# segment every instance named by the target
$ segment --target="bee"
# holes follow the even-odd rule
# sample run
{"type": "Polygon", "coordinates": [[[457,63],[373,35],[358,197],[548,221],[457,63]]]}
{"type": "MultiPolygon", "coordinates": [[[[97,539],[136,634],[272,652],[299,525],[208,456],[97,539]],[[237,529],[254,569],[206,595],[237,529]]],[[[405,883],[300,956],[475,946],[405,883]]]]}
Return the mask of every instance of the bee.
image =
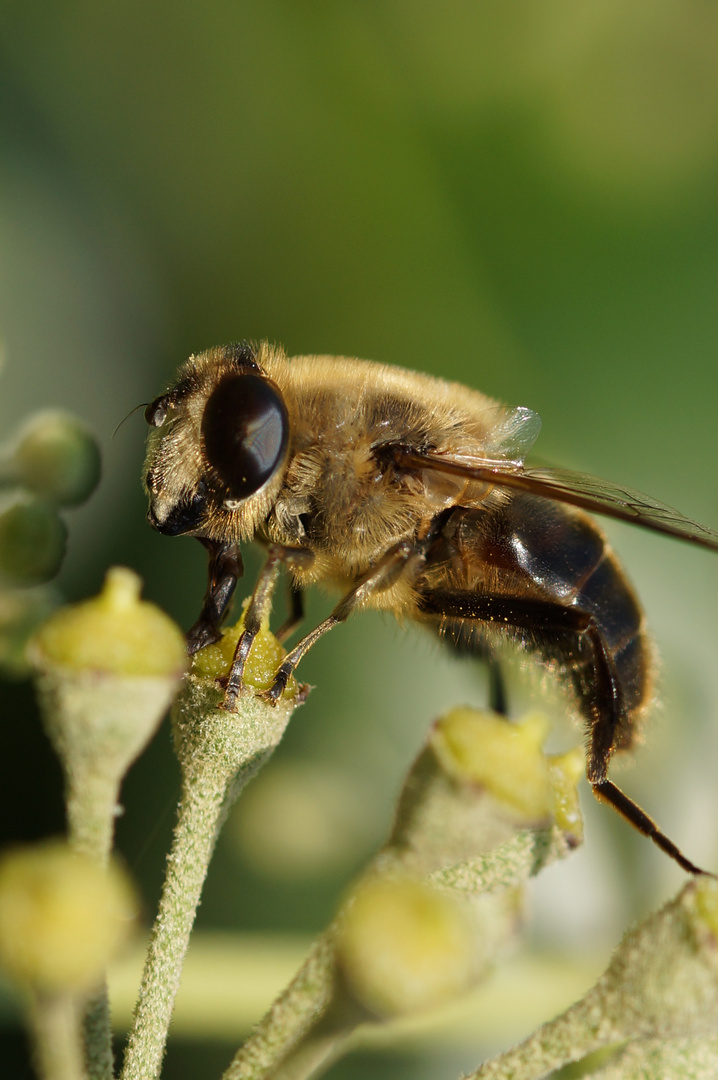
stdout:
{"type": "Polygon", "coordinates": [[[540,418],[527,407],[507,408],[478,392],[441,379],[367,361],[327,356],[286,357],[280,347],[244,343],[213,348],[188,360],[169,389],[145,408],[150,429],[144,479],[149,500],[148,521],[160,534],[196,536],[209,552],[208,584],[201,612],[187,637],[190,654],[218,639],[243,567],[240,545],[255,539],[267,549],[267,559],[250,600],[226,687],[224,708],[235,708],[250,647],[269,609],[282,566],[290,572],[293,598],[291,616],[279,634],[285,638],[302,618],[302,591],[318,582],[341,595],[331,614],[294,645],[279,667],[266,697],[276,703],[303,656],[323,635],[359,608],[379,608],[428,626],[457,648],[487,659],[493,672],[494,703],[505,712],[495,650],[507,638],[545,661],[572,690],[586,730],[588,779],[593,791],[690,873],[703,873],[607,775],[612,755],[631,748],[653,695],[655,659],[642,608],[618,560],[589,511],[604,514],[718,551],[718,534],[639,493],[572,471],[529,468],[523,463],[540,430],[540,418]]]}

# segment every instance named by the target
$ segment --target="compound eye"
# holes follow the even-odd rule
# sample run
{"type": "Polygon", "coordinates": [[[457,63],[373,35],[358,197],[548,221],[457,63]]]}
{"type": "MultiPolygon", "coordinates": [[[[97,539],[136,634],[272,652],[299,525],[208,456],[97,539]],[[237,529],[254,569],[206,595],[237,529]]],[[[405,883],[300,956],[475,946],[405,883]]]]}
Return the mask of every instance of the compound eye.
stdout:
{"type": "Polygon", "coordinates": [[[222,380],[210,396],[205,407],[202,422],[202,439],[205,453],[210,464],[235,498],[245,499],[263,487],[272,476],[284,457],[288,439],[288,417],[285,405],[276,387],[261,376],[247,373],[228,376],[222,380]]]}
{"type": "Polygon", "coordinates": [[[146,421],[150,426],[157,427],[161,427],[166,418],[169,405],[169,399],[168,395],[161,395],[148,404],[145,410],[144,415],[146,421]]]}

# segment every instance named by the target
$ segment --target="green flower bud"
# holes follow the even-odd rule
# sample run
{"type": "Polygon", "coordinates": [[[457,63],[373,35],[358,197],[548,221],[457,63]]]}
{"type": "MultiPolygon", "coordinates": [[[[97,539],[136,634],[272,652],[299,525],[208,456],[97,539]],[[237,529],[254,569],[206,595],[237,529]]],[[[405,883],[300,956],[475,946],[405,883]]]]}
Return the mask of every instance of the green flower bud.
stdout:
{"type": "Polygon", "coordinates": [[[548,729],[548,720],[534,713],[519,724],[491,712],[464,707],[451,710],[433,726],[426,745],[408,774],[399,799],[393,830],[383,857],[397,859],[406,867],[428,874],[448,875],[458,888],[481,891],[491,881],[523,880],[547,861],[565,856],[583,836],[576,785],[584,767],[580,750],[561,756],[546,756],[541,748],[548,729]],[[536,842],[541,847],[541,858],[531,854],[536,842]]]}
{"type": "Polygon", "coordinates": [[[437,1005],[464,991],[471,983],[476,964],[472,924],[463,905],[449,895],[411,877],[392,878],[370,877],[361,884],[349,902],[342,918],[337,943],[337,958],[349,988],[357,1000],[375,1016],[384,1017],[410,1013],[437,1005]]]}
{"type": "Polygon", "coordinates": [[[57,598],[51,589],[43,587],[32,589],[0,589],[0,668],[4,677],[19,678],[27,676],[31,670],[31,665],[27,655],[28,642],[40,626],[49,616],[57,604],[57,598]]]}
{"type": "Polygon", "coordinates": [[[35,640],[36,655],[42,666],[126,676],[164,676],[183,671],[186,665],[186,649],[184,639],[177,625],[156,606],[140,599],[141,579],[130,570],[120,566],[109,569],[101,593],[90,600],[65,607],[56,612],[40,631],[35,640]]]}
{"type": "Polygon", "coordinates": [[[0,512],[0,577],[8,584],[20,586],[31,586],[47,581],[57,574],[64,558],[66,545],[66,529],[53,506],[45,502],[19,495],[6,503],[0,512]]]}
{"type": "Polygon", "coordinates": [[[432,738],[432,744],[446,772],[460,780],[476,782],[488,790],[522,821],[535,821],[549,817],[553,809],[553,794],[549,764],[541,749],[550,728],[547,718],[539,714],[530,714],[520,723],[512,723],[493,713],[465,707],[454,709],[437,723],[432,738]]]}
{"type": "Polygon", "coordinates": [[[610,1066],[595,1073],[602,1077],[714,1077],[716,1073],[716,1022],[718,1003],[718,880],[703,874],[685,885],[677,897],[628,931],[614,953],[608,968],[589,991],[560,1015],[542,1025],[523,1042],[487,1062],[465,1080],[497,1080],[506,1076],[523,1080],[553,1074],[562,1067],[604,1049],[611,1050],[610,1066]],[[613,1056],[618,1045],[625,1044],[624,1050],[613,1056]]]}
{"type": "Polygon", "coordinates": [[[138,910],[135,893],[125,873],[115,864],[103,867],[87,856],[74,852],[63,841],[51,841],[36,845],[9,850],[0,857],[0,964],[14,980],[41,993],[83,992],[98,984],[108,963],[129,939],[138,910]]]}
{"type": "Polygon", "coordinates": [[[581,842],[584,832],[578,794],[578,784],[585,772],[585,757],[581,748],[577,747],[563,754],[551,755],[547,757],[552,788],[553,802],[553,815],[555,823],[562,832],[572,837],[574,841],[581,842]]]}
{"type": "MultiPolygon", "coordinates": [[[[256,636],[246,662],[243,678],[245,684],[259,691],[268,690],[273,683],[276,672],[286,653],[278,639],[270,632],[268,621],[264,622],[256,636]]],[[[218,641],[199,650],[194,656],[191,670],[193,674],[201,679],[216,680],[229,674],[238,642],[244,627],[244,612],[235,625],[226,629],[218,641]]],[[[289,700],[295,696],[298,688],[295,679],[292,675],[282,696],[289,700]]],[[[246,599],[243,605],[245,610],[250,600],[246,599]]]]}
{"type": "Polygon", "coordinates": [[[184,638],[177,626],[156,606],[140,599],[141,580],[129,569],[118,567],[109,570],[102,590],[96,598],[58,610],[37,633],[29,650],[37,671],[37,683],[45,727],[65,770],[71,842],[101,859],[108,856],[119,784],[126,770],[150,739],[174,696],[187,664],[184,638]]]}
{"type": "Polygon", "coordinates": [[[85,501],[96,487],[100,476],[100,450],[94,437],[74,416],[56,411],[46,411],[34,415],[21,431],[14,453],[12,463],[19,484],[62,506],[75,506],[85,501]]]}

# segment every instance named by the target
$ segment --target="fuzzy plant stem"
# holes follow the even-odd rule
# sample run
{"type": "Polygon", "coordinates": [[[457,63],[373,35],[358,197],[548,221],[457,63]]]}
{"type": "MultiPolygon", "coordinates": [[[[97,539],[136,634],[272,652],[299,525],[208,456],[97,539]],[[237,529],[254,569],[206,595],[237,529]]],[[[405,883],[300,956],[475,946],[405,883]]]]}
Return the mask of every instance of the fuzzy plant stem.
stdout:
{"type": "Polygon", "coordinates": [[[159,1076],[174,1002],[203,884],[221,825],[239,792],[268,758],[280,740],[295,703],[290,699],[272,707],[248,692],[240,696],[236,713],[218,708],[222,696],[214,684],[190,677],[172,712],[175,746],[182,772],[182,791],[172,846],[167,863],[166,878],[152,934],[133,1023],[126,1050],[122,1080],[154,1080],[159,1076]]]}
{"type": "MultiPolygon", "coordinates": [[[[337,983],[336,940],[338,925],[336,919],[315,942],[304,964],[237,1053],[221,1080],[306,1080],[320,1064],[330,1062],[359,1023],[368,1020],[367,1015],[350,1006],[337,983]]],[[[495,852],[431,875],[430,881],[449,892],[469,894],[492,890],[501,891],[514,886],[537,872],[542,866],[567,853],[568,849],[559,829],[535,832],[521,830],[495,852]]],[[[385,849],[376,862],[386,873],[396,862],[395,854],[385,849]]]]}
{"type": "MultiPolygon", "coordinates": [[[[121,782],[130,763],[156,726],[168,704],[173,685],[169,679],[157,678],[122,679],[105,676],[76,676],[69,687],[57,688],[58,676],[52,673],[38,679],[44,705],[45,725],[61,760],[65,774],[65,794],[69,842],[73,848],[106,867],[112,850],[121,782]]],[[[110,1012],[107,988],[105,984],[87,1000],[84,1023],[87,1063],[90,1080],[112,1080],[114,1069],[110,1012]]]]}
{"type": "MultiPolygon", "coordinates": [[[[69,840],[75,850],[85,853],[103,865],[107,864],[112,848],[120,784],[115,778],[97,774],[93,769],[72,771],[66,778],[66,804],[69,840]]],[[[87,1067],[90,1080],[112,1080],[114,1068],[110,1010],[107,986],[105,982],[88,1000],[85,1009],[83,1022],[87,1067]]]]}
{"type": "MultiPolygon", "coordinates": [[[[411,875],[406,890],[398,889],[408,904],[418,879],[427,879],[437,890],[463,900],[485,899],[485,925],[475,933],[497,947],[504,941],[506,925],[500,897],[508,897],[508,926],[515,927],[516,919],[511,898],[514,890],[545,865],[568,854],[580,834],[580,821],[556,807],[551,825],[550,802],[529,814],[544,823],[534,828],[520,828],[507,814],[506,802],[497,799],[468,772],[465,784],[451,772],[453,759],[446,746],[438,756],[433,744],[454,730],[453,713],[431,730],[429,744],[412,766],[402,791],[390,840],[368,868],[365,879],[391,880],[411,875]],[[490,893],[500,898],[492,909],[490,893]]],[[[223,1076],[223,1080],[304,1080],[336,1058],[358,1025],[378,1018],[348,987],[342,949],[342,926],[346,932],[345,908],[317,940],[301,969],[242,1046],[223,1076]]],[[[521,794],[534,773],[545,781],[546,798],[551,791],[565,795],[566,806],[572,805],[578,773],[567,759],[561,764],[540,752],[540,739],[534,723],[518,730],[519,739],[526,743],[529,766],[522,771],[521,794]]],[[[466,773],[473,739],[476,743],[474,756],[482,761],[491,737],[515,740],[518,733],[496,718],[462,712],[458,718],[463,736],[461,762],[466,773]]],[[[435,925],[435,913],[416,925],[415,953],[420,956],[435,925]]],[[[382,955],[386,943],[375,942],[378,957],[382,955]]],[[[382,908],[382,898],[375,895],[375,907],[382,908]]],[[[428,910],[422,889],[422,910],[428,910]]]]}
{"type": "Polygon", "coordinates": [[[292,1047],[280,1063],[266,1072],[247,1074],[274,1080],[308,1080],[312,1077],[322,1075],[331,1064],[345,1052],[347,1041],[361,1023],[372,1018],[345,995],[341,995],[316,1022],[298,1044],[292,1047]]]}
{"type": "Polygon", "coordinates": [[[83,1055],[81,1032],[81,1015],[75,998],[71,994],[51,995],[34,994],[28,1010],[34,1046],[34,1063],[41,1080],[83,1080],[86,1076],[83,1055]]]}
{"type": "MultiPolygon", "coordinates": [[[[546,1023],[522,1043],[486,1062],[464,1080],[538,1080],[566,1064],[580,1060],[595,1050],[625,1043],[640,1051],[641,1043],[703,1040],[703,1059],[711,1061],[703,1075],[717,1076],[715,1032],[718,1007],[718,881],[706,875],[687,884],[677,897],[626,934],[605,973],[585,996],[558,1017],[546,1023]]],[[[627,1076],[650,1075],[692,1077],[700,1075],[690,1069],[656,1074],[639,1068],[615,1075],[627,1076]]]]}
{"type": "Polygon", "coordinates": [[[295,977],[275,1002],[249,1038],[240,1049],[224,1074],[222,1080],[262,1080],[266,1077],[274,1077],[278,1062],[286,1059],[317,1016],[327,1008],[332,996],[335,962],[334,931],[332,926],[316,939],[307,958],[295,977]]]}
{"type": "MultiPolygon", "coordinates": [[[[103,775],[101,770],[93,769],[88,762],[88,767],[68,773],[66,785],[66,803],[69,840],[74,849],[85,853],[103,865],[107,865],[113,845],[114,831],[120,788],[120,779],[113,774],[103,775]]],[[[89,1080],[112,1080],[114,1069],[110,1007],[106,981],[100,989],[89,998],[86,1005],[83,1022],[86,1057],[89,1080]]]]}
{"type": "MultiPolygon", "coordinates": [[[[179,629],[160,611],[140,598],[141,580],[125,567],[110,568],[99,596],[60,610],[41,628],[32,645],[38,695],[46,730],[64,769],[69,842],[74,849],[106,868],[110,859],[121,782],[129,766],[151,738],[175,693],[186,666],[184,639],[179,629]]],[[[86,1051],[90,1080],[113,1080],[111,1021],[106,986],[102,986],[87,1002],[85,1016],[86,1051]]]]}
{"type": "Polygon", "coordinates": [[[167,874],[149,947],[134,1024],[128,1045],[123,1076],[130,1080],[158,1075],[171,1015],[190,934],[213,849],[225,798],[224,785],[213,783],[212,777],[195,777],[195,783],[183,787],[173,842],[167,865],[167,874]]]}

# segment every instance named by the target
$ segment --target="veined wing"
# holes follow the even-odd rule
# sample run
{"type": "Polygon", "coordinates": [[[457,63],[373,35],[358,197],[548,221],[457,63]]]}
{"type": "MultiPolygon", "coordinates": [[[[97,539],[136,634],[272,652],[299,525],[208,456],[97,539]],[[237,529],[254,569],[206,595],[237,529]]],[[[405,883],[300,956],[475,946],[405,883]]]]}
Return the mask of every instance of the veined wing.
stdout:
{"type": "Polygon", "coordinates": [[[469,462],[436,452],[419,453],[398,449],[395,458],[397,465],[412,468],[431,469],[512,489],[520,490],[633,524],[717,551],[718,547],[718,532],[688,518],[676,510],[637,491],[580,472],[548,468],[525,468],[512,462],[469,462]]]}

